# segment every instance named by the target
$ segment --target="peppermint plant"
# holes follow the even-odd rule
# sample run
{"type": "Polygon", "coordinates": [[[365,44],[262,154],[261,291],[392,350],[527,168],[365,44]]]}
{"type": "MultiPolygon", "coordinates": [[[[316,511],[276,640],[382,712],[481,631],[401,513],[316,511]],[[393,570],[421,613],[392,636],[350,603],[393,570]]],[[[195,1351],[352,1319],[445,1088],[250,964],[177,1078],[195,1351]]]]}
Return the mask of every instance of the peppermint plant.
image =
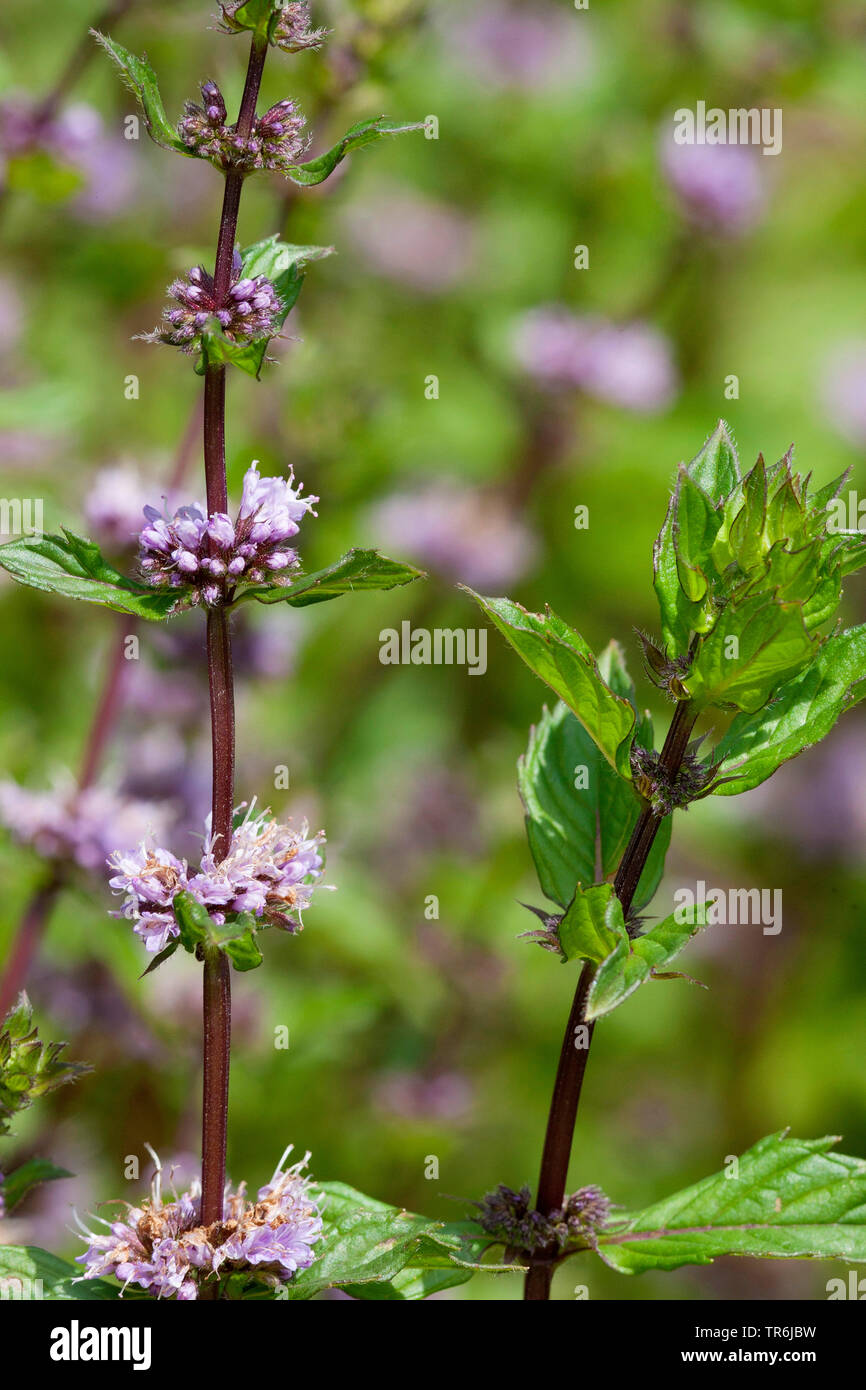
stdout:
{"type": "Polygon", "coordinates": [[[842,478],[819,489],[794,470],[793,450],[769,467],[762,457],[743,474],[733,439],[721,421],[694,460],[681,468],[652,556],[659,632],[637,633],[647,677],[671,704],[672,716],[660,748],[616,641],[597,658],[580,634],[554,612],[532,613],[511,600],[469,592],[499,632],[559,700],[533,730],[518,772],[529,845],[547,907],[532,907],[541,924],[525,935],[579,972],[554,1083],[537,1192],[501,1186],[478,1204],[477,1220],[491,1243],[505,1246],[506,1258],[526,1267],[525,1298],[548,1300],[555,1268],[575,1253],[591,1251],[623,1274],[704,1264],[721,1255],[866,1260],[866,1161],[835,1153],[833,1138],[803,1141],[781,1132],[762,1139],[738,1159],[738,1174],[719,1173],[642,1211],[620,1210],[597,1186],[566,1192],[575,1121],[595,1026],[649,981],[674,978],[673,963],[695,935],[721,917],[714,902],[679,908],[649,927],[645,913],[660,886],[674,815],[701,798],[745,793],[829,733],[841,715],[866,694],[866,625],[843,630],[838,615],[844,578],[866,564],[866,536],[837,529],[842,478]],[[713,728],[728,719],[727,728],[709,749],[713,728]]]}
{"type": "Polygon", "coordinates": [[[310,160],[304,117],[288,97],[260,115],[257,106],[262,73],[271,49],[292,55],[320,47],[327,33],[312,26],[308,5],[270,0],[228,0],[220,6],[223,31],[249,40],[246,81],[235,121],[214,82],[201,83],[201,103],[189,101],[177,125],[167,118],[153,68],[107,35],[94,35],[139,100],[151,139],[173,155],[209,161],[225,183],[213,268],[197,265],[168,288],[173,303],[147,341],[179,348],[203,380],[204,502],[144,511],[136,572],[124,573],[107,560],[94,542],[69,530],[15,540],[0,548],[0,566],[21,583],[159,624],[190,608],[200,610],[206,631],[212,742],[212,803],[199,864],[192,867],[154,839],[116,845],[109,857],[109,883],[121,902],[116,915],[140,937],[152,971],[182,949],[201,962],[203,982],[202,1172],[184,1193],[167,1196],[158,1157],[151,1192],[121,1220],[84,1228],[86,1249],[75,1268],[39,1250],[0,1249],[0,1271],[42,1279],[48,1298],[140,1296],[178,1299],[255,1298],[306,1299],[335,1286],[363,1298],[417,1298],[469,1278],[485,1247],[479,1233],[466,1222],[447,1226],[364,1197],[342,1183],[317,1183],[304,1173],[309,1156],[289,1163],[290,1145],[254,1199],[226,1179],[232,969],[249,972],[262,964],[264,931],[299,932],[324,872],[324,833],[278,823],[251,790],[239,805],[235,784],[235,733],[232,616],[242,603],[282,604],[300,608],[360,590],[388,589],[418,579],[420,571],[368,549],[354,549],[321,571],[305,572],[295,541],[317,503],[292,476],[265,477],[251,464],[237,509],[230,509],[226,472],[226,376],[230,368],[259,379],[269,347],[299,296],[307,266],[329,255],[333,248],[287,244],[275,236],[238,245],[239,212],[245,179],[260,171],[276,171],[301,188],[319,184],[354,150],[418,126],[376,118],[355,124],[328,152],[310,160]]]}

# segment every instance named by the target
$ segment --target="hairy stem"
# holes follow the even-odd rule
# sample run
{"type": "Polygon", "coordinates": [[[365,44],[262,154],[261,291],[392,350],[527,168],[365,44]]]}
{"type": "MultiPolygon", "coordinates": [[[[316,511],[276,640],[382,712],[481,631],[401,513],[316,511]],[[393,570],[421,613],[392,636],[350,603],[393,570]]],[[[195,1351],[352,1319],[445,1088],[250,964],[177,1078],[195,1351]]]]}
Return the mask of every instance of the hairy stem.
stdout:
{"type": "MultiPolygon", "coordinates": [[[[229,961],[218,951],[205,955],[203,980],[202,1224],[207,1225],[222,1218],[224,1201],[231,1029],[231,999],[229,961]]],[[[223,859],[231,846],[235,767],[235,720],[231,638],[226,610],[220,606],[207,612],[207,647],[212,739],[212,842],[216,861],[223,859]]],[[[208,514],[228,509],[225,446],[225,367],[208,366],[204,377],[204,458],[208,514]]],[[[214,272],[214,293],[218,302],[229,292],[243,178],[232,171],[226,177],[214,272]]],[[[252,127],[268,44],[253,38],[237,126],[239,134],[248,136],[252,127]]]]}
{"type": "MultiPolygon", "coordinates": [[[[565,1032],[553,1090],[541,1166],[536,1207],[544,1216],[563,1205],[575,1123],[594,1025],[585,1019],[586,1005],[596,967],[587,962],[582,968],[565,1032]]],[[[640,814],[614,880],[614,888],[627,918],[642,873],[663,819],[647,808],[640,814]]],[[[662,765],[672,774],[680,767],[697,715],[688,700],[677,705],[661,754],[662,765]]],[[[549,1256],[530,1266],[526,1277],[524,1299],[532,1301],[548,1300],[555,1265],[549,1256]]]]}

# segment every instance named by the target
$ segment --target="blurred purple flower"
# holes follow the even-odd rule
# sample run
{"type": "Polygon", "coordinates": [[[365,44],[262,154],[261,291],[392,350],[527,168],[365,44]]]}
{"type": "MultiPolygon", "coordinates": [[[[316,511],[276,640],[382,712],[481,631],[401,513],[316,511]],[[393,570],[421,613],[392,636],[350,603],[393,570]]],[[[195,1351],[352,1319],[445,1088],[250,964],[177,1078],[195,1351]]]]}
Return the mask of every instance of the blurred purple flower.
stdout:
{"type": "Polygon", "coordinates": [[[430,1075],[404,1070],[390,1072],[381,1077],[375,1087],[374,1095],[378,1107],[406,1120],[455,1120],[466,1114],[472,1103],[473,1095],[471,1085],[464,1076],[453,1070],[436,1072],[430,1075]]]}
{"type": "Polygon", "coordinates": [[[12,354],[17,346],[24,321],[23,307],[18,287],[9,277],[3,276],[0,280],[0,356],[5,357],[12,354]]]}
{"type": "Polygon", "coordinates": [[[381,186],[364,200],[352,203],[344,215],[347,234],[368,265],[375,273],[426,294],[441,294],[465,280],[472,268],[476,255],[475,232],[470,220],[459,210],[415,192],[381,186]]]}
{"type": "Polygon", "coordinates": [[[526,312],[515,326],[512,345],[516,361],[540,383],[549,388],[574,387],[610,404],[640,413],[656,413],[670,404],[678,389],[678,377],[669,340],[658,330],[643,322],[618,324],[598,316],[576,316],[561,306],[551,305],[526,312]]]}
{"type": "Polygon", "coordinates": [[[592,68],[593,51],[585,17],[553,3],[528,3],[524,0],[490,0],[455,15],[454,10],[443,11],[440,26],[443,38],[456,63],[484,85],[493,88],[514,88],[532,91],[579,85],[592,68]]]}
{"type": "Polygon", "coordinates": [[[0,783],[0,821],[19,843],[30,845],[43,857],[61,863],[74,863],[88,871],[100,870],[118,840],[135,843],[144,836],[163,833],[170,809],[162,804],[133,800],[106,786],[91,786],[81,790],[70,784],[59,785],[50,791],[35,791],[8,780],[0,783]]]}
{"type": "Polygon", "coordinates": [[[310,1194],[311,1180],[302,1174],[310,1155],[287,1169],[283,1167],[292,1147],[286,1150],[270,1182],[258,1190],[256,1202],[248,1202],[244,1183],[234,1192],[226,1186],[223,1220],[207,1227],[200,1225],[201,1185],[196,1177],[187,1190],[166,1203],[161,1192],[161,1166],[158,1161],[150,1196],[139,1208],[129,1207],[124,1218],[106,1225],[107,1235],[84,1231],[89,1248],[76,1259],[86,1267],[82,1280],[114,1274],[125,1285],[136,1284],[158,1298],[197,1299],[202,1282],[221,1273],[244,1271],[274,1287],[289,1281],[295,1273],[312,1265],[315,1256],[312,1247],[321,1239],[323,1226],[318,1207],[310,1194]]]}
{"type": "Polygon", "coordinates": [[[831,424],[841,436],[858,449],[866,446],[866,338],[855,338],[839,344],[827,355],[821,378],[821,395],[826,416],[831,424]]]}
{"type": "Polygon", "coordinates": [[[400,546],[414,560],[453,580],[481,589],[514,581],[527,570],[535,555],[535,540],[522,521],[510,511],[506,503],[493,493],[470,489],[455,482],[435,482],[415,493],[395,494],[378,505],[371,515],[372,526],[384,546],[400,546]]]}
{"type": "Polygon", "coordinates": [[[135,188],[135,160],[129,145],[120,134],[108,135],[99,112],[84,103],[74,103],[56,115],[45,116],[24,97],[15,96],[6,98],[0,107],[0,156],[7,160],[40,151],[79,175],[83,185],[72,200],[72,208],[88,221],[109,218],[124,210],[130,204],[135,188]]]}
{"type": "Polygon", "coordinates": [[[826,745],[822,744],[787,765],[779,775],[751,791],[742,802],[744,815],[796,845],[798,853],[810,859],[845,858],[856,864],[861,858],[866,834],[866,751],[862,721],[842,726],[826,745]]]}
{"type": "Polygon", "coordinates": [[[733,237],[750,230],[760,218],[766,203],[766,189],[762,174],[762,160],[752,148],[735,144],[714,145],[678,144],[667,133],[662,143],[661,162],[663,173],[679,204],[682,213],[688,221],[701,230],[733,237]]]}
{"type": "Polygon", "coordinates": [[[141,517],[149,498],[153,493],[153,484],[132,463],[124,462],[98,470],[87,489],[84,512],[87,523],[100,543],[116,552],[132,549],[136,545],[141,527],[141,517]]]}

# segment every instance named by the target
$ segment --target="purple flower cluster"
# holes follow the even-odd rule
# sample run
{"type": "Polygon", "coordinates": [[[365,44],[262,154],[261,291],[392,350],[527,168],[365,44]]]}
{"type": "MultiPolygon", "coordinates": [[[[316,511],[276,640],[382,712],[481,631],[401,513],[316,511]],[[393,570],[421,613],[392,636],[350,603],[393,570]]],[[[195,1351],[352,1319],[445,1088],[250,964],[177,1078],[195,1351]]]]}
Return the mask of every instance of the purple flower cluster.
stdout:
{"type": "Polygon", "coordinates": [[[186,891],[208,910],[215,923],[222,925],[230,913],[250,912],[265,926],[275,926],[294,934],[303,929],[302,911],[310,905],[316,881],[322,876],[324,831],[309,838],[306,821],[297,831],[272,819],[267,811],[254,814],[254,802],[241,823],[235,827],[229,852],[220,862],[216,862],[208,817],[203,856],[197,873],[190,873],[188,865],[150,840],[131,851],[116,851],[107,858],[113,873],[108,882],[114,892],[123,896],[123,906],[115,915],[130,921],[150,953],[162,951],[180,932],[172,907],[176,894],[186,891]]]}
{"type": "MultiPolygon", "coordinates": [[[[303,0],[299,2],[289,3],[281,8],[271,39],[273,44],[287,52],[294,53],[304,50],[318,48],[332,31],[323,28],[311,29],[310,5],[303,0]]],[[[246,27],[235,19],[237,12],[246,4],[248,0],[225,0],[221,6],[224,30],[231,33],[244,32],[246,27]]]]}
{"type": "Polygon", "coordinates": [[[135,800],[104,786],[91,786],[81,790],[70,784],[57,787],[50,791],[37,791],[22,787],[14,781],[0,782],[0,820],[19,843],[30,845],[44,858],[58,863],[75,864],[88,871],[100,870],[119,838],[132,842],[151,834],[163,834],[167,819],[167,807],[158,803],[135,800]]]}
{"type": "Polygon", "coordinates": [[[200,351],[202,334],[214,319],[225,337],[236,344],[274,336],[282,325],[283,307],[273,284],[266,276],[244,277],[239,253],[234,251],[231,286],[223,299],[217,299],[212,275],[201,266],[192,268],[184,279],[176,279],[166,291],[180,306],[164,309],[162,325],[140,337],[149,342],[160,342],[179,347],[190,354],[200,351]]]}
{"type": "Polygon", "coordinates": [[[249,135],[242,135],[235,126],[227,124],[227,110],[221,91],[214,82],[208,81],[201,85],[202,105],[188,101],[177,131],[187,147],[196,157],[208,159],[217,167],[224,170],[230,169],[246,174],[259,170],[285,170],[292,167],[309,146],[310,140],[304,133],[305,119],[291,99],[284,99],[254,120],[249,135]]]}
{"type": "Polygon", "coordinates": [[[284,1153],[269,1183],[260,1189],[255,1202],[248,1202],[244,1183],[234,1193],[227,1185],[222,1219],[207,1226],[200,1225],[201,1185],[196,1178],[185,1192],[165,1202],[161,1188],[161,1167],[158,1160],[150,1197],[138,1207],[129,1206],[124,1219],[107,1223],[107,1235],[84,1231],[89,1247],[76,1259],[86,1267],[82,1280],[114,1275],[126,1286],[134,1283],[156,1297],[195,1300],[204,1281],[242,1272],[275,1288],[289,1281],[298,1271],[310,1267],[315,1257],[312,1247],[322,1238],[323,1223],[316,1203],[310,1194],[311,1179],[302,1175],[310,1154],[288,1168],[283,1168],[292,1146],[284,1153]]]}
{"type": "Polygon", "coordinates": [[[46,113],[26,98],[12,95],[0,103],[0,189],[4,186],[4,164],[33,155],[42,155],[71,175],[74,212],[87,220],[99,220],[117,215],[130,203],[135,187],[135,162],[128,144],[123,138],[107,133],[101,117],[95,109],[83,103],[73,103],[57,113],[46,113]]]}
{"type": "Polygon", "coordinates": [[[199,506],[185,505],[168,518],[149,506],[143,509],[147,523],[139,535],[139,565],[146,580],[155,586],[175,588],[185,603],[213,606],[231,598],[239,583],[288,583],[289,573],[300,565],[297,551],[288,544],[298,533],[300,521],[319,499],[314,496],[301,498],[302,483],[295,487],[293,478],[261,477],[254,461],[245,475],[240,508],[236,522],[226,513],[205,514],[199,506]]]}
{"type": "Polygon", "coordinates": [[[597,316],[576,316],[558,305],[529,310],[517,324],[513,339],[513,353],[519,364],[542,384],[551,388],[575,387],[607,403],[640,413],[654,413],[668,406],[677,392],[678,378],[668,339],[651,325],[640,322],[618,324],[597,316]]]}

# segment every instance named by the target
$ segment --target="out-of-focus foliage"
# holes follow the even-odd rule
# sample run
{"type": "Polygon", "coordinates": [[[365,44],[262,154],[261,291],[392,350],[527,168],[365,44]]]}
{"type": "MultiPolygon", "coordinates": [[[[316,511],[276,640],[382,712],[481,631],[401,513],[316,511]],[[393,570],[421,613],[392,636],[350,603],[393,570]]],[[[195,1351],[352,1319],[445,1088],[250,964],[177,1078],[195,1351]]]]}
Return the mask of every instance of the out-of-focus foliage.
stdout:
{"type": "MultiPolygon", "coordinates": [[[[565,1],[435,3],[380,45],[365,27],[352,56],[334,44],[357,24],[399,10],[398,0],[314,5],[314,20],[337,31],[320,53],[269,56],[260,108],[291,94],[309,115],[316,157],[364,118],[437,119],[419,134],[353,154],[319,191],[263,177],[247,182],[240,220],[243,245],[271,236],[338,250],[312,273],[258,382],[235,372],[227,398],[230,485],[257,459],[272,474],[290,466],[321,501],[300,537],[306,569],[318,571],[353,545],[377,546],[429,572],[426,582],[297,611],[245,604],[239,700],[239,795],[328,829],[330,894],[319,896],[300,937],[275,941],[264,969],[236,976],[229,1168],[253,1183],[266,1178],[274,1135],[313,1151],[313,1173],[449,1222],[494,1184],[533,1182],[575,969],[519,940],[536,887],[516,784],[516,763],[542,713],[544,690],[490,628],[484,675],[458,665],[382,664],[384,630],[475,628],[484,619],[456,584],[554,609],[597,652],[618,635],[635,670],[641,653],[633,626],[659,637],[650,558],[677,469],[720,415],[731,423],[745,469],[796,444],[796,464],[819,488],[853,465],[852,490],[864,486],[866,138],[861,99],[866,30],[846,3],[628,0],[579,12],[565,1]],[[782,108],[785,140],[777,158],[746,149],[747,166],[719,187],[674,166],[668,147],[676,108],[707,105],[782,108]],[[576,365],[588,333],[592,371],[576,365]]],[[[652,914],[665,919],[677,885],[782,889],[784,930],[720,926],[691,942],[689,967],[709,989],[653,980],[598,1024],[578,1127],[570,1184],[596,1183],[634,1212],[714,1171],[772,1129],[844,1134],[844,1152],[866,1153],[865,957],[866,727],[853,711],[828,740],[743,797],[710,797],[680,816],[652,914]]],[[[45,529],[89,533],[85,507],[99,469],[130,460],[146,474],[157,507],[201,386],[182,356],[132,339],[156,322],[169,280],[213,255],[221,186],[213,168],[160,151],[129,120],[136,107],[105,61],[93,61],[64,103],[49,149],[7,157],[0,213],[0,439],[4,498],[43,498],[45,529]]],[[[147,1140],[190,1177],[198,1146],[199,971],[182,953],[141,982],[142,956],[101,881],[76,878],[60,898],[29,990],[45,1036],[63,1036],[94,1073],[22,1114],[4,1170],[44,1153],[79,1175],[28,1195],[6,1240],[73,1253],[68,1209],[144,1190],[147,1140]]],[[[4,582],[0,592],[0,769],[36,788],[77,767],[104,661],[121,617],[4,582]]],[[[197,615],[181,618],[171,651],[161,625],[149,624],[124,674],[127,704],[105,777],[182,807],[174,849],[191,857],[209,793],[201,631],[197,615]]],[[[152,60],[170,119],[210,76],[236,106],[243,81],[243,41],[210,29],[210,0],[140,0],[116,29],[122,44],[152,60]]],[[[558,1277],[556,1297],[587,1281],[592,1298],[822,1297],[833,1266],[740,1260],[624,1281],[589,1257],[558,1277]]],[[[33,32],[1,16],[0,105],[46,95],[96,7],[31,0],[33,32]]],[[[36,855],[2,840],[2,950],[44,871],[36,855]]],[[[449,1297],[519,1297],[519,1279],[486,1275],[449,1297]]],[[[852,579],[843,608],[846,627],[866,618],[863,580],[852,579]]],[[[204,493],[197,457],[179,501],[204,493]]],[[[130,560],[95,536],[121,571],[130,560]]]]}

